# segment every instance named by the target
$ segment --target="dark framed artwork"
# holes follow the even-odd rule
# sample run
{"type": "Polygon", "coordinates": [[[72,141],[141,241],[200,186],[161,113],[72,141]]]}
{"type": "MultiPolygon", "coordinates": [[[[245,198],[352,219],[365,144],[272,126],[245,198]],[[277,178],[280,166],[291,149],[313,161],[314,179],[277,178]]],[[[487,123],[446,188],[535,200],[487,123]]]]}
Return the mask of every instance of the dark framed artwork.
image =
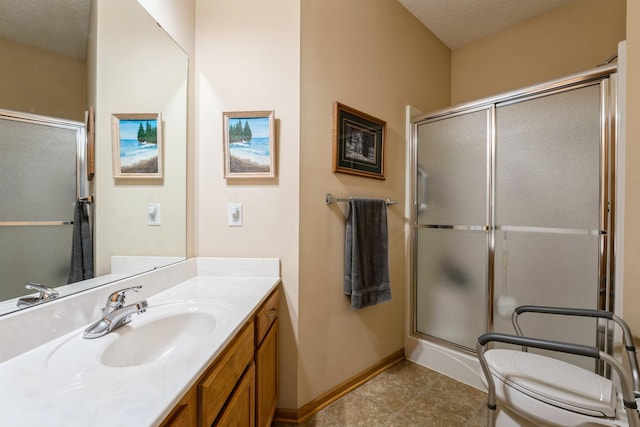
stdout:
{"type": "Polygon", "coordinates": [[[224,177],[228,179],[243,178],[272,178],[276,177],[275,166],[276,162],[275,155],[275,130],[274,111],[223,112],[223,122],[224,177]]]}
{"type": "Polygon", "coordinates": [[[386,133],[386,122],[337,102],[334,106],[334,136],[333,159],[333,172],[338,172],[385,180],[384,148],[386,133]]]}
{"type": "Polygon", "coordinates": [[[142,179],[163,179],[163,155],[162,122],[160,113],[139,113],[137,114],[112,114],[113,177],[117,179],[123,178],[142,179]]]}

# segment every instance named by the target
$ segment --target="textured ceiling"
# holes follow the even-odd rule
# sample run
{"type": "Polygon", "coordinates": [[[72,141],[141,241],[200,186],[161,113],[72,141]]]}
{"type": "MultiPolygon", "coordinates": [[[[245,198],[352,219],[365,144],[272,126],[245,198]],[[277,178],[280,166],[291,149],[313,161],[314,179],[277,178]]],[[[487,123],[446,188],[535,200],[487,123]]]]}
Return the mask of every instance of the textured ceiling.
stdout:
{"type": "Polygon", "coordinates": [[[565,5],[575,0],[398,0],[407,10],[415,16],[448,47],[453,50],[491,34],[560,6],[565,5]]]}
{"type": "Polygon", "coordinates": [[[85,58],[90,8],[90,0],[0,0],[0,37],[9,39],[41,48],[79,58],[85,58]]]}

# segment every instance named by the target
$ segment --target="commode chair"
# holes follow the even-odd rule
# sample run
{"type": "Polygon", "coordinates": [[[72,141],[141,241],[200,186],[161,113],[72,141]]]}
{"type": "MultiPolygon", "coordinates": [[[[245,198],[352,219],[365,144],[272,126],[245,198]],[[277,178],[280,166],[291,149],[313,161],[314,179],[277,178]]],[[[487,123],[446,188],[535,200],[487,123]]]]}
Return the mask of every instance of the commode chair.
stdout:
{"type": "Polygon", "coordinates": [[[633,344],[630,329],[622,319],[609,312],[596,310],[532,306],[520,306],[513,311],[512,320],[517,335],[487,333],[480,336],[476,348],[483,375],[483,380],[488,390],[488,427],[499,426],[623,426],[640,427],[640,417],[637,407],[636,399],[640,398],[640,378],[635,348],[633,344]],[[528,313],[588,317],[612,320],[622,329],[625,348],[627,355],[630,373],[612,356],[594,347],[522,336],[522,332],[518,324],[518,315],[528,313]],[[617,392],[616,382],[580,367],[554,358],[527,352],[528,347],[584,356],[603,361],[614,369],[618,376],[621,393],[617,392]],[[487,348],[489,344],[495,342],[514,345],[522,348],[487,348]]]}

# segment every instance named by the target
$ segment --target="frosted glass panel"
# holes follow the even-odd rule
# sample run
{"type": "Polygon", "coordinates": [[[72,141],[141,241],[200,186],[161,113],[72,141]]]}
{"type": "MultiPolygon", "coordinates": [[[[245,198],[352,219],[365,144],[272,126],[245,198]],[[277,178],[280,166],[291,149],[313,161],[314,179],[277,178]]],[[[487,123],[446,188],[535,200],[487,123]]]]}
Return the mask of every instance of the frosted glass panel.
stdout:
{"type": "MultiPolygon", "coordinates": [[[[77,146],[77,130],[11,120],[0,119],[0,221],[6,222],[73,221],[76,196],[77,146]]],[[[66,284],[72,248],[72,225],[32,225],[26,226],[7,225],[0,227],[0,299],[11,299],[25,294],[24,284],[28,281],[38,282],[53,287],[66,284]]]]}
{"type": "Polygon", "coordinates": [[[600,153],[600,87],[595,85],[497,108],[496,211],[496,224],[501,225],[519,225],[543,227],[598,229],[599,215],[600,153]]]}
{"type": "MultiPolygon", "coordinates": [[[[598,256],[601,237],[594,235],[519,232],[498,230],[495,235],[494,328],[495,332],[514,333],[511,321],[511,310],[518,305],[539,305],[584,308],[596,308],[598,293],[598,256]]],[[[582,318],[543,316],[527,314],[522,316],[521,326],[525,335],[595,346],[596,333],[595,321],[582,318]]],[[[590,370],[593,366],[593,361],[584,361],[584,367],[590,370]]]]}
{"type": "Polygon", "coordinates": [[[416,327],[418,332],[442,339],[471,349],[475,348],[477,337],[486,331],[487,307],[487,289],[486,285],[487,271],[487,233],[480,231],[469,231],[426,229],[419,229],[417,235],[416,327]]]}
{"type": "Polygon", "coordinates": [[[418,125],[417,167],[417,187],[418,223],[423,224],[460,225],[487,225],[487,184],[488,110],[483,110],[418,125]]]}
{"type": "MultiPolygon", "coordinates": [[[[518,304],[597,308],[600,286],[608,284],[607,272],[599,272],[604,237],[600,233],[602,169],[601,157],[605,141],[601,140],[601,83],[533,96],[529,99],[495,104],[495,108],[431,119],[417,125],[416,203],[417,207],[415,270],[415,320],[417,332],[474,350],[478,335],[487,331],[490,321],[493,332],[514,333],[511,318],[512,311],[518,304]],[[439,229],[428,225],[490,225],[488,232],[465,229],[439,229]],[[490,124],[495,122],[495,152],[491,152],[490,124]],[[489,313],[488,286],[493,283],[493,313],[489,313]],[[489,237],[495,240],[495,258],[489,258],[489,237]],[[494,204],[490,205],[489,188],[494,190],[494,204]],[[489,207],[495,216],[487,217],[489,207]]],[[[520,319],[525,335],[594,346],[597,342],[597,322],[592,319],[527,314],[520,319]]],[[[593,369],[594,361],[574,356],[559,356],[588,369],[593,369]]]]}
{"type": "Polygon", "coordinates": [[[0,164],[0,221],[48,221],[73,220],[73,208],[76,196],[76,170],[77,146],[76,131],[15,121],[0,120],[1,153],[0,164]]]}
{"type": "Polygon", "coordinates": [[[33,281],[45,284],[49,286],[58,286],[67,283],[72,243],[72,225],[63,225],[59,226],[42,226],[0,227],[0,271],[2,275],[0,282],[2,299],[14,298],[25,294],[24,283],[28,281],[33,281]]]}

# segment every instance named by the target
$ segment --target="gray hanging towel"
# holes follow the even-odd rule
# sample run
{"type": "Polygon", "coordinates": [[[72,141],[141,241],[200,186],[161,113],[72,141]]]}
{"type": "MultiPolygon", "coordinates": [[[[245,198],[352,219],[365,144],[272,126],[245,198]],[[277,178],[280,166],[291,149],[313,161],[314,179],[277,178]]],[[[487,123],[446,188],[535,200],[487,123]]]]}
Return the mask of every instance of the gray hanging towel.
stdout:
{"type": "Polygon", "coordinates": [[[92,278],[94,277],[93,264],[93,251],[91,234],[88,211],[88,201],[77,200],[75,208],[74,216],[71,259],[68,278],[68,283],[72,283],[92,278]]]}
{"type": "Polygon", "coordinates": [[[386,201],[377,199],[359,199],[355,198],[349,200],[347,210],[347,218],[345,242],[345,259],[344,292],[351,297],[351,305],[354,310],[390,300],[391,296],[388,261],[388,245],[386,201]]]}

